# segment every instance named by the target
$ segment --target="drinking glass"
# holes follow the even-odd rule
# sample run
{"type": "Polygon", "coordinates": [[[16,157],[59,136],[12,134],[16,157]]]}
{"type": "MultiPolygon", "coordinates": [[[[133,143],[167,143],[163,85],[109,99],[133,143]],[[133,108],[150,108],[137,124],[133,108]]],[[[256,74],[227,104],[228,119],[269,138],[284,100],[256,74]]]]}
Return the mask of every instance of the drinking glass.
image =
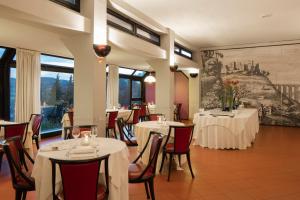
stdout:
{"type": "Polygon", "coordinates": [[[79,127],[73,127],[72,134],[72,136],[76,139],[80,137],[80,131],[79,127]]]}

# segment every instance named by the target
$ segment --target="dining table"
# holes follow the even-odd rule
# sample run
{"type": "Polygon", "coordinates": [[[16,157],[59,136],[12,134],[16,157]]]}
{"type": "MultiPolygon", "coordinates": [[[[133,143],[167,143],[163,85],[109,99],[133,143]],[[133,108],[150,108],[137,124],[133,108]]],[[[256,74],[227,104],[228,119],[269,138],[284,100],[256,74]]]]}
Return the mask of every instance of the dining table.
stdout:
{"type": "MultiPolygon", "coordinates": [[[[159,133],[164,136],[162,144],[162,147],[165,143],[169,132],[169,127],[172,126],[184,126],[184,124],[180,122],[170,121],[143,121],[145,122],[140,122],[135,125],[134,128],[134,133],[138,144],[137,149],[138,152],[141,152],[146,144],[149,137],[151,131],[154,131],[159,133]]],[[[149,159],[150,153],[150,146],[149,144],[145,151],[143,157],[142,155],[141,161],[145,164],[147,164],[149,159]]],[[[161,164],[162,158],[162,151],[159,152],[157,163],[157,174],[161,164]]],[[[178,162],[177,157],[176,159],[177,169],[181,169],[178,162]]],[[[182,160],[181,158],[181,164],[183,164],[187,161],[184,157],[182,160]]],[[[171,135],[171,139],[172,141],[173,134],[172,132],[171,135]]]]}
{"type": "MultiPolygon", "coordinates": [[[[52,199],[52,167],[50,158],[65,160],[82,160],[100,157],[105,155],[110,154],[109,159],[109,200],[128,200],[129,196],[128,191],[128,175],[129,155],[127,147],[125,143],[115,139],[98,137],[96,138],[90,139],[90,143],[88,147],[83,145],[85,138],[81,138],[57,141],[41,147],[37,154],[32,172],[32,176],[35,180],[36,194],[36,199],[43,200],[48,200],[52,199]],[[85,148],[91,148],[96,150],[91,154],[72,154],[71,152],[85,148]]],[[[56,168],[56,184],[55,182],[56,193],[62,191],[62,181],[58,165],[56,168]]],[[[100,177],[104,177],[104,167],[101,165],[100,172],[100,177]]]]}
{"type": "MultiPolygon", "coordinates": [[[[23,140],[24,143],[24,147],[31,157],[33,157],[33,146],[32,133],[33,135],[31,123],[29,123],[28,128],[26,133],[24,133],[23,140]]],[[[4,127],[2,126],[13,124],[17,124],[17,122],[13,122],[9,121],[0,120],[0,139],[4,139],[4,127]]]]}
{"type": "Polygon", "coordinates": [[[245,149],[251,146],[255,139],[256,135],[259,131],[259,122],[258,113],[257,109],[239,109],[232,112],[222,112],[210,110],[206,111],[202,111],[198,113],[194,114],[193,124],[195,124],[194,135],[194,144],[213,149],[245,149]]]}

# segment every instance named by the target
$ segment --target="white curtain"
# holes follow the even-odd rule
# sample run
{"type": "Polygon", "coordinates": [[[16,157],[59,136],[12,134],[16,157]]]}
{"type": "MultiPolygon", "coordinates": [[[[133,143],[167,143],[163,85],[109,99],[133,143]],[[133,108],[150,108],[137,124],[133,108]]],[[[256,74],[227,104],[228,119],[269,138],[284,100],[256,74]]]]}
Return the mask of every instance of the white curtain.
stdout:
{"type": "Polygon", "coordinates": [[[40,62],[40,53],[35,51],[21,49],[17,49],[16,54],[16,89],[15,112],[15,120],[18,122],[28,122],[31,114],[34,113],[40,113],[40,71],[41,67],[40,62]]]}
{"type": "Polygon", "coordinates": [[[119,68],[118,66],[109,66],[109,70],[107,84],[107,108],[111,108],[114,106],[116,106],[117,107],[119,103],[119,70],[118,72],[119,68]]]}

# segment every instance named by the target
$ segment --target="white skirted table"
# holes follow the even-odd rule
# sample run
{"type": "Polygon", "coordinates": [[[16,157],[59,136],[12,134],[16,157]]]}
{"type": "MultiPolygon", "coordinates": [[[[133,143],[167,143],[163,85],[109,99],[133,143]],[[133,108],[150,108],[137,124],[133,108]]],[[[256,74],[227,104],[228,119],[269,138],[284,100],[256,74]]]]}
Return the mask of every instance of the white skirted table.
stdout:
{"type": "MultiPolygon", "coordinates": [[[[31,122],[28,127],[27,133],[25,133],[26,135],[26,139],[24,145],[24,147],[31,157],[33,157],[33,145],[32,136],[33,132],[32,134],[31,122]]],[[[0,121],[0,126],[3,125],[12,124],[16,124],[16,122],[2,121],[0,121]]],[[[5,128],[1,127],[0,132],[0,138],[4,138],[4,129],[5,128]]],[[[24,134],[24,138],[25,140],[25,136],[24,134]]]]}
{"type": "MultiPolygon", "coordinates": [[[[128,157],[129,155],[128,150],[126,144],[120,141],[114,139],[106,138],[96,138],[92,147],[95,148],[95,152],[94,157],[99,157],[110,153],[109,162],[109,177],[110,175],[109,184],[109,200],[128,200],[129,196],[128,191],[128,169],[129,161],[128,157]]],[[[62,159],[62,160],[79,159],[91,159],[92,157],[88,157],[80,156],[82,157],[72,158],[70,155],[70,151],[76,147],[78,148],[83,139],[72,139],[52,143],[40,149],[36,157],[34,167],[33,165],[32,175],[35,179],[36,193],[36,199],[43,200],[48,200],[52,199],[52,173],[51,171],[52,167],[49,158],[62,159]],[[50,147],[55,147],[53,146],[58,147],[58,150],[54,150],[50,147]]],[[[57,165],[56,176],[56,190],[61,191],[62,184],[61,179],[60,171],[57,165]]],[[[101,166],[100,173],[103,173],[103,166],[101,166]]]]}
{"type": "MultiPolygon", "coordinates": [[[[163,134],[161,135],[167,136],[169,131],[169,126],[183,126],[184,124],[179,122],[169,121],[164,122],[152,121],[144,121],[146,122],[141,122],[135,125],[134,133],[138,144],[138,145],[137,149],[140,153],[146,144],[148,138],[151,131],[153,131],[163,134]]],[[[148,147],[144,153],[142,160],[143,163],[146,164],[148,163],[150,152],[150,146],[152,145],[148,145],[148,147]]],[[[162,159],[162,153],[160,153],[158,157],[157,166],[157,172],[158,172],[162,159]]],[[[163,146],[166,140],[166,137],[165,137],[162,144],[163,146]]],[[[185,163],[185,159],[182,159],[182,163],[185,163]]]]}
{"type": "Polygon", "coordinates": [[[255,137],[259,130],[259,126],[258,111],[255,109],[242,109],[236,111],[234,117],[224,116],[214,116],[210,114],[210,111],[195,114],[193,122],[195,124],[194,137],[195,141],[194,144],[199,146],[206,147],[216,149],[245,149],[248,147],[250,147],[255,138],[255,137]]]}

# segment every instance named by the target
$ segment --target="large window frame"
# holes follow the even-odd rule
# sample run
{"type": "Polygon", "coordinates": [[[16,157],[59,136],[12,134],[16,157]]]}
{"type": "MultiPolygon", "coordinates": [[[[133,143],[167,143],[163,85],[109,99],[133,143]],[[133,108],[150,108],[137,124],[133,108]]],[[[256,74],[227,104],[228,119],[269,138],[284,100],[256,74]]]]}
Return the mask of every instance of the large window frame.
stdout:
{"type": "Polygon", "coordinates": [[[73,4],[65,0],[49,0],[51,1],[61,5],[68,8],[78,12],[80,12],[80,0],[75,0],[75,4],[73,4]]]}
{"type": "Polygon", "coordinates": [[[124,16],[109,8],[107,10],[107,14],[111,15],[131,25],[132,27],[132,31],[123,27],[120,25],[109,20],[107,20],[107,23],[108,25],[113,27],[130,34],[146,41],[156,45],[159,46],[160,46],[160,35],[155,32],[149,28],[144,26],[140,24],[135,22],[127,17],[124,16]],[[157,42],[146,37],[142,35],[137,32],[138,28],[139,29],[150,34],[152,36],[157,38],[158,40],[157,42]]]}
{"type": "MultiPolygon", "coordinates": [[[[145,71],[146,73],[145,72],[144,76],[136,76],[134,75],[136,71],[144,71],[142,70],[137,70],[135,68],[131,75],[119,74],[119,78],[127,79],[131,80],[129,81],[130,95],[130,107],[132,104],[132,102],[136,101],[140,101],[141,103],[145,101],[145,86],[144,79],[149,73],[145,71]],[[132,85],[133,81],[140,81],[141,83],[141,97],[139,98],[133,98],[132,95],[133,94],[132,89],[132,85]]],[[[121,67],[122,68],[128,69],[129,68],[121,67]]]]}
{"type": "Polygon", "coordinates": [[[182,45],[178,43],[175,42],[174,47],[175,47],[174,49],[174,53],[178,55],[182,56],[191,60],[193,59],[193,54],[192,50],[190,50],[182,45]],[[184,54],[183,52],[186,52],[190,54],[191,55],[190,57],[184,54]],[[175,50],[178,49],[178,51],[175,50]]]}

